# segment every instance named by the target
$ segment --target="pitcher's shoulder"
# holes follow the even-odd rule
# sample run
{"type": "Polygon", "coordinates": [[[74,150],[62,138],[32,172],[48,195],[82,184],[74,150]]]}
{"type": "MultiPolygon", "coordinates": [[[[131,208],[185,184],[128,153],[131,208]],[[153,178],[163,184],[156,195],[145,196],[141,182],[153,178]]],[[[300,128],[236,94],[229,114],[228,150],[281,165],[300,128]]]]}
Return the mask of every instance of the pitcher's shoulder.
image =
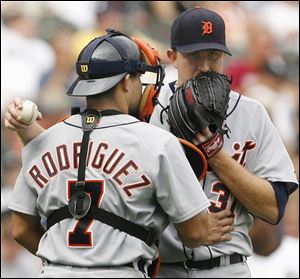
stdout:
{"type": "Polygon", "coordinates": [[[249,107],[265,110],[263,104],[257,100],[254,99],[246,96],[234,91],[231,91],[230,94],[230,100],[229,102],[231,106],[234,106],[238,101],[237,107],[243,107],[244,108],[248,106],[249,107]]]}

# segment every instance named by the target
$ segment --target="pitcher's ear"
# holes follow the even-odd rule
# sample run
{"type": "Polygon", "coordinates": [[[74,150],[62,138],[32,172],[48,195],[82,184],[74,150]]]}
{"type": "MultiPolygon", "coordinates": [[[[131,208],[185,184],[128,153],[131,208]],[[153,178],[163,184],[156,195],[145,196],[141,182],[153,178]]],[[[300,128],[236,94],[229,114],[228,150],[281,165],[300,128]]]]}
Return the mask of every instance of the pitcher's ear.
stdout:
{"type": "Polygon", "coordinates": [[[177,53],[177,51],[173,49],[171,49],[171,48],[167,50],[167,56],[171,63],[174,64],[175,68],[176,67],[177,53]]]}

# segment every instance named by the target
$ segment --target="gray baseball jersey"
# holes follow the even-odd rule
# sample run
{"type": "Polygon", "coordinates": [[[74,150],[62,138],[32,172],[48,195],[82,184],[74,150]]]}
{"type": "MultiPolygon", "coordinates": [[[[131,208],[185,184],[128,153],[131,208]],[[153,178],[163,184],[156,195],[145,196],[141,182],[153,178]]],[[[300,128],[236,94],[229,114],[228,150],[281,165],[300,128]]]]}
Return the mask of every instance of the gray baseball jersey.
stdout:
{"type": "MultiPolygon", "coordinates": [[[[238,162],[251,172],[270,181],[280,181],[289,182],[289,188],[296,185],[292,183],[298,184],[293,165],[284,145],[283,144],[277,131],[273,125],[266,111],[262,105],[255,100],[242,96],[234,111],[233,109],[240,95],[235,92],[231,91],[230,96],[229,107],[227,113],[233,112],[228,116],[227,123],[231,131],[228,138],[224,135],[224,149],[238,162]]],[[[234,253],[238,253],[245,256],[250,256],[252,249],[251,241],[248,233],[253,223],[253,218],[246,208],[239,203],[237,203],[233,211],[235,218],[234,224],[236,229],[231,234],[233,239],[225,243],[219,243],[209,247],[200,247],[196,249],[186,249],[187,256],[196,260],[204,260],[224,255],[230,255],[234,253]]],[[[234,199],[231,193],[212,171],[208,170],[207,174],[202,182],[204,190],[211,203],[208,211],[215,212],[231,207],[234,199]]],[[[178,262],[186,260],[181,242],[178,238],[173,225],[171,225],[164,231],[160,245],[161,262],[178,262]]],[[[167,114],[163,112],[161,107],[157,106],[151,118],[150,123],[168,130],[167,114]],[[162,117],[163,125],[161,122],[162,117]]],[[[173,93],[168,85],[163,88],[159,98],[160,103],[165,107],[168,105],[169,99],[173,93]]]]}
{"type": "MultiPolygon", "coordinates": [[[[99,124],[91,134],[87,156],[86,171],[87,191],[91,193],[92,202],[102,208],[128,220],[155,230],[161,234],[170,221],[176,223],[184,221],[207,209],[210,204],[192,171],[177,138],[160,128],[139,121],[131,116],[123,114],[102,117],[99,124]]],[[[11,210],[45,218],[55,210],[68,204],[69,197],[77,177],[81,141],[83,133],[81,127],[81,115],[74,115],[64,121],[53,126],[28,143],[23,149],[22,160],[22,169],[17,179],[10,205],[11,210]]],[[[51,227],[42,237],[39,244],[37,255],[53,263],[58,263],[67,265],[91,267],[96,266],[117,266],[133,262],[139,259],[152,261],[157,255],[157,250],[155,246],[149,247],[143,241],[95,220],[90,220],[86,222],[69,218],[62,221],[51,227]]]]}

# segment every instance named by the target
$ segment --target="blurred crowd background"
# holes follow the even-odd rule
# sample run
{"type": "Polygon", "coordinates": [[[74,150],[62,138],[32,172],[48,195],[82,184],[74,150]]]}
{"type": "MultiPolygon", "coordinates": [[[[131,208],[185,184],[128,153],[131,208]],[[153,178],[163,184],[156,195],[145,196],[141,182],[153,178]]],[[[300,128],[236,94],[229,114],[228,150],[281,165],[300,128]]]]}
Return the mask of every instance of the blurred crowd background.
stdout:
{"type": "MultiPolygon", "coordinates": [[[[1,1],[1,230],[1,277],[11,278],[26,277],[36,277],[41,264],[40,260],[23,249],[11,237],[11,213],[7,207],[10,194],[21,166],[21,154],[22,144],[14,132],[4,129],[3,120],[7,106],[15,96],[36,101],[44,118],[39,124],[46,128],[52,125],[61,118],[70,113],[71,106],[84,106],[84,99],[67,97],[64,92],[76,77],[74,65],[78,55],[83,46],[95,37],[105,33],[106,28],[111,27],[145,40],[159,50],[167,70],[165,82],[176,80],[176,72],[168,62],[166,51],[169,46],[171,25],[176,16],[186,9],[197,5],[214,10],[225,19],[227,34],[227,44],[233,55],[225,60],[225,72],[233,77],[232,89],[263,102],[294,163],[297,176],[299,179],[299,1],[75,1],[71,2],[59,1],[1,1]]],[[[254,253],[248,260],[253,277],[279,278],[290,277],[299,277],[299,189],[289,199],[284,219],[279,225],[273,226],[257,219],[251,231],[254,253]]]]}

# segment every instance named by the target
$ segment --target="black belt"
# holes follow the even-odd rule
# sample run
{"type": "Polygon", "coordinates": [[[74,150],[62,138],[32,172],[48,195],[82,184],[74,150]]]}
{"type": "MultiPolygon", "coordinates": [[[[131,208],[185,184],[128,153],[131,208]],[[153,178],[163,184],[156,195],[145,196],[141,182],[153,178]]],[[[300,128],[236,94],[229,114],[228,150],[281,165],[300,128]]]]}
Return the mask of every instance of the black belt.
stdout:
{"type": "MultiPolygon", "coordinates": [[[[164,264],[171,265],[176,265],[182,267],[183,267],[186,269],[191,269],[206,270],[211,269],[216,267],[220,267],[221,257],[218,257],[207,260],[199,261],[186,260],[188,261],[182,262],[166,263],[164,264]]],[[[236,253],[231,255],[230,256],[230,264],[234,264],[244,262],[244,256],[236,253]]]]}

